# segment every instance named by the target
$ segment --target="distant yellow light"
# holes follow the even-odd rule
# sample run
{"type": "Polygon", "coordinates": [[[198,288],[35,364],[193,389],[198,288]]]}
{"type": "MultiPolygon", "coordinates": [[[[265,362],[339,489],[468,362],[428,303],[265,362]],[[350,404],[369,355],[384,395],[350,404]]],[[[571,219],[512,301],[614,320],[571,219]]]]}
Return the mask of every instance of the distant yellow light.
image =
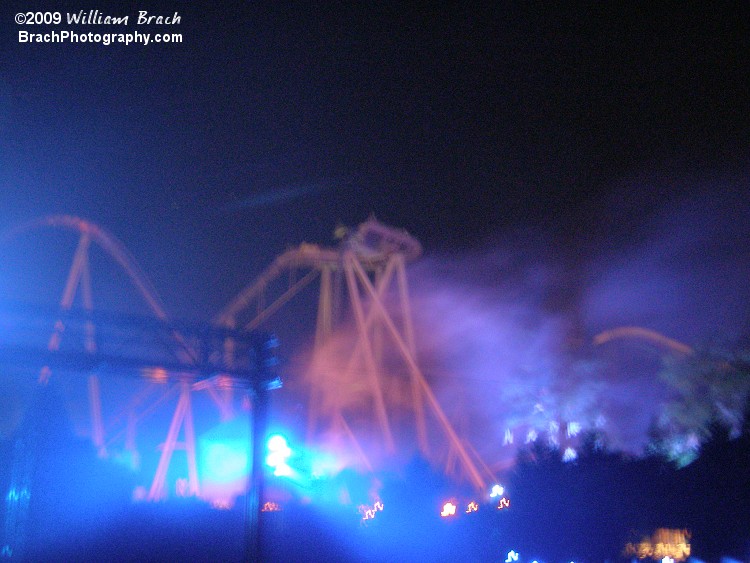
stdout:
{"type": "Polygon", "coordinates": [[[468,505],[465,513],[469,513],[473,512],[478,511],[479,505],[475,501],[471,501],[468,505]]]}
{"type": "Polygon", "coordinates": [[[685,529],[676,529],[658,528],[651,537],[643,537],[640,542],[636,543],[629,542],[625,547],[624,551],[625,555],[633,555],[640,559],[644,559],[649,557],[655,560],[663,560],[667,558],[671,559],[678,563],[687,559],[691,553],[691,546],[689,542],[692,533],[685,529]]]}

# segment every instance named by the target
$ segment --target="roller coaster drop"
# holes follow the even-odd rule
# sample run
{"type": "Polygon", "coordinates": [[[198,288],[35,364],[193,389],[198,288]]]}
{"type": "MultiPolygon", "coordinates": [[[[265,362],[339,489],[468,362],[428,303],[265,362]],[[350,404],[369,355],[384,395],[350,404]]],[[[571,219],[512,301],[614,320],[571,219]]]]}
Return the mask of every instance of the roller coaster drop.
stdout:
{"type": "Polygon", "coordinates": [[[373,420],[386,451],[392,454],[396,448],[389,412],[388,396],[384,391],[385,382],[398,377],[390,361],[387,369],[382,352],[387,343],[395,350],[408,378],[410,410],[413,416],[419,448],[426,457],[444,464],[446,473],[469,482],[476,489],[483,489],[494,477],[469,444],[459,437],[442,409],[418,364],[405,265],[421,256],[422,248],[418,241],[404,231],[388,227],[371,218],[351,232],[340,232],[340,248],[326,248],[306,243],[281,255],[254,282],[249,285],[214,319],[215,323],[230,328],[241,326],[249,330],[257,327],[315,279],[320,278],[315,345],[309,370],[308,441],[315,442],[321,422],[327,424],[328,434],[348,442],[358,453],[365,466],[373,467],[347,419],[347,410],[340,400],[341,385],[366,389],[373,406],[373,420]],[[348,294],[348,309],[354,317],[355,343],[343,353],[348,356],[334,368],[322,364],[321,360],[332,337],[336,322],[341,315],[341,293],[348,294]],[[272,282],[289,273],[289,284],[277,298],[267,305],[266,295],[272,288],[272,282]],[[431,413],[442,438],[439,446],[430,447],[427,420],[431,413]],[[386,307],[386,296],[395,292],[397,307],[386,307]],[[331,374],[331,369],[343,372],[331,374]]]}

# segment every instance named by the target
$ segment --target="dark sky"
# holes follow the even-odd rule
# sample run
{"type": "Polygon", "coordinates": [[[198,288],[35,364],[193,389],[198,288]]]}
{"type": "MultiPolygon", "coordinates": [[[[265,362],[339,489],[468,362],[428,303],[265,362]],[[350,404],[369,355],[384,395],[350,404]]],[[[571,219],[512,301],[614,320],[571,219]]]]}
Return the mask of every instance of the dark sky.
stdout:
{"type": "MultiPolygon", "coordinates": [[[[304,241],[330,244],[337,222],[355,226],[373,212],[383,222],[409,230],[431,252],[457,253],[491,244],[511,232],[531,230],[572,261],[622,248],[623,261],[651,219],[692,196],[723,198],[727,180],[737,191],[747,185],[750,123],[750,7],[749,3],[658,6],[557,8],[535,3],[488,3],[423,9],[390,2],[349,3],[159,2],[92,3],[3,1],[0,11],[0,229],[51,212],[78,215],[101,225],[123,241],[146,271],[174,316],[207,320],[279,253],[304,241]],[[182,44],[128,45],[18,43],[18,30],[35,31],[182,33],[182,44]],[[34,9],[76,13],[93,7],[113,16],[130,15],[129,26],[20,26],[13,23],[16,12],[34,9]],[[154,15],[181,14],[179,26],[135,26],[139,9],[154,15]]],[[[39,262],[54,261],[51,246],[31,238],[17,244],[39,262]]],[[[49,281],[61,290],[64,278],[49,281]]]]}

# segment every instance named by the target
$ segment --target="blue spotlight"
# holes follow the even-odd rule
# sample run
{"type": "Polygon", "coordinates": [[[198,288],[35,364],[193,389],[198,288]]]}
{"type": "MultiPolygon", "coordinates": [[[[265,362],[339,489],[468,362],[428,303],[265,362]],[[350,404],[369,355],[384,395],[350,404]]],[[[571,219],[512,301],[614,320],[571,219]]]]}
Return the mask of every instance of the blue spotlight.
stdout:
{"type": "Polygon", "coordinates": [[[236,479],[246,477],[248,470],[248,454],[247,449],[244,444],[228,443],[216,442],[207,445],[203,466],[204,470],[208,476],[218,482],[223,483],[233,481],[236,479]]]}
{"type": "Polygon", "coordinates": [[[229,483],[244,481],[249,473],[250,466],[248,426],[246,419],[239,418],[234,420],[222,423],[201,436],[199,442],[201,479],[210,483],[225,485],[229,483]]]}
{"type": "Polygon", "coordinates": [[[222,423],[202,435],[199,439],[199,471],[201,482],[201,497],[217,506],[231,506],[237,496],[245,493],[247,489],[247,481],[251,466],[251,460],[249,444],[249,424],[246,417],[237,417],[236,419],[222,423]]]}

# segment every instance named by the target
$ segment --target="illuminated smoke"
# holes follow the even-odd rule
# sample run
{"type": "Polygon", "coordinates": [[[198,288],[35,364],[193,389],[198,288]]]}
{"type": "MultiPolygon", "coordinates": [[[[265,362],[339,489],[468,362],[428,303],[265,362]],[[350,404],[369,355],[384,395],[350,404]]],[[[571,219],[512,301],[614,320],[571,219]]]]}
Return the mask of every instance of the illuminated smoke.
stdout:
{"type": "MultiPolygon", "coordinates": [[[[641,326],[692,346],[715,339],[731,339],[748,334],[750,310],[745,288],[750,275],[750,250],[739,242],[750,240],[750,205],[724,184],[644,212],[633,222],[631,238],[616,237],[588,245],[586,257],[558,250],[555,238],[544,233],[507,238],[494,249],[453,256],[433,254],[409,268],[409,283],[420,366],[453,425],[496,470],[512,464],[518,450],[536,439],[565,453],[566,460],[575,460],[582,436],[595,434],[600,445],[635,454],[643,453],[652,423],[673,415],[675,401],[686,402],[685,391],[659,375],[668,361],[680,362],[679,354],[650,342],[623,339],[594,347],[593,338],[599,332],[621,326],[641,326]]],[[[346,380],[343,374],[355,334],[351,326],[339,330],[324,354],[318,360],[320,370],[328,372],[322,408],[334,401],[364,418],[372,404],[362,380],[346,380]]],[[[408,388],[403,377],[384,385],[390,409],[408,407],[408,388]]],[[[405,373],[391,343],[384,339],[385,364],[393,373],[405,373]]],[[[695,438],[685,433],[683,445],[695,448],[695,438]]],[[[391,417],[395,424],[409,423],[407,418],[391,417]]],[[[700,404],[706,397],[687,397],[700,404]]],[[[738,401],[730,415],[736,418],[738,401]]],[[[397,434],[410,433],[399,427],[397,434]]]]}
{"type": "Polygon", "coordinates": [[[411,283],[420,360],[446,412],[460,433],[468,438],[488,462],[501,467],[513,462],[518,448],[539,438],[556,447],[564,446],[581,428],[592,429],[609,413],[602,413],[602,394],[607,387],[596,377],[593,364],[575,359],[570,348],[576,327],[567,312],[546,310],[545,301],[557,278],[552,267],[514,261],[499,261],[494,253],[451,261],[434,259],[420,264],[413,273],[411,283]],[[491,283],[473,276],[477,274],[494,279],[491,283]]]}
{"type": "MultiPolygon", "coordinates": [[[[530,243],[524,238],[505,242],[503,247],[517,250],[493,250],[468,256],[427,260],[413,268],[411,282],[421,361],[452,420],[489,462],[501,463],[527,442],[540,438],[574,458],[575,435],[587,432],[604,433],[609,447],[642,454],[652,422],[692,408],[714,408],[717,396],[735,395],[730,415],[719,413],[737,426],[737,416],[747,392],[746,386],[707,396],[699,395],[700,384],[685,385],[687,372],[679,382],[658,377],[666,361],[681,362],[674,352],[643,342],[618,341],[596,349],[590,344],[596,332],[622,325],[645,326],[693,344],[747,334],[750,308],[744,287],[750,275],[750,251],[738,242],[750,239],[748,202],[714,185],[714,192],[691,196],[656,212],[641,223],[638,237],[618,247],[603,240],[599,251],[572,266],[550,255],[553,240],[530,243]],[[675,401],[688,407],[674,409],[675,401]]],[[[689,447],[690,433],[679,438],[689,447]]],[[[718,405],[726,411],[730,402],[725,400],[718,405]]]]}

